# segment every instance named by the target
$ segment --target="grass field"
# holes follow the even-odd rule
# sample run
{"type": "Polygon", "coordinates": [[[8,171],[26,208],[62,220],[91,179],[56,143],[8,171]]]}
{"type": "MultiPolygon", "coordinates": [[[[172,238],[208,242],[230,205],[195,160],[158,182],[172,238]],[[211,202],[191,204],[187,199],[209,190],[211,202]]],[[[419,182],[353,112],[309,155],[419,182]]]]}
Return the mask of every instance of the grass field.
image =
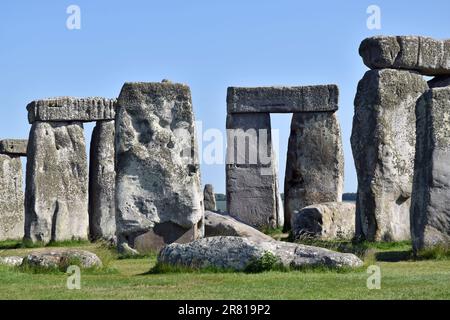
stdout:
{"type": "MultiPolygon", "coordinates": [[[[0,266],[0,299],[380,299],[450,299],[450,260],[448,255],[431,254],[427,259],[415,261],[411,258],[409,243],[365,245],[357,249],[365,252],[366,267],[353,271],[318,270],[279,272],[272,271],[254,274],[238,273],[203,273],[199,272],[183,273],[149,274],[149,270],[155,265],[156,256],[142,257],[138,259],[121,259],[112,251],[99,244],[79,243],[64,243],[57,245],[85,249],[96,253],[104,260],[105,268],[97,271],[82,272],[81,283],[81,290],[70,290],[66,288],[67,275],[63,273],[36,273],[0,266]],[[372,263],[381,267],[381,290],[368,290],[366,284],[368,275],[365,268],[372,263]]],[[[23,248],[20,243],[4,242],[0,244],[0,256],[24,255],[37,248],[23,248]]]]}

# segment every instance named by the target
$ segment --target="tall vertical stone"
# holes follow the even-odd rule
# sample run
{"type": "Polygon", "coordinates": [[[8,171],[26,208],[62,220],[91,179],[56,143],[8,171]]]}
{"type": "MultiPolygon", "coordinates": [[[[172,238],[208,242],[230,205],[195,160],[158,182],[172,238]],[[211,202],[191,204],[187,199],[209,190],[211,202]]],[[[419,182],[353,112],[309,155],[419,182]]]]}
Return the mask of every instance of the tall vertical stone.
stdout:
{"type": "Polygon", "coordinates": [[[286,168],[285,185],[285,230],[289,229],[292,215],[307,206],[327,202],[340,202],[342,198],[344,171],[344,161],[340,126],[336,112],[312,112],[310,113],[295,113],[292,118],[291,131],[288,147],[286,168]]]}
{"type": "Polygon", "coordinates": [[[271,136],[270,113],[236,113],[227,115],[227,154],[226,177],[227,206],[229,214],[233,217],[258,229],[276,228],[279,221],[277,207],[278,187],[277,180],[277,169],[273,154],[271,136]]]}
{"type": "Polygon", "coordinates": [[[107,240],[113,240],[116,236],[115,203],[115,151],[114,147],[115,137],[115,124],[113,119],[109,121],[98,121],[93,131],[90,148],[89,185],[89,216],[90,238],[94,240],[102,239],[107,240]]]}
{"type": "Polygon", "coordinates": [[[439,245],[450,246],[450,121],[450,87],[430,89],[419,101],[416,108],[417,124],[417,137],[414,179],[411,210],[411,234],[415,251],[428,247],[439,245]]]}
{"type": "Polygon", "coordinates": [[[358,188],[356,210],[356,237],[370,241],[397,241],[410,239],[410,220],[409,216],[413,175],[413,166],[415,151],[415,125],[416,121],[415,109],[418,98],[428,89],[427,82],[418,74],[414,72],[389,69],[367,71],[359,83],[355,101],[355,110],[351,141],[352,148],[358,179],[358,188]]]}
{"type": "Polygon", "coordinates": [[[44,242],[80,239],[88,239],[88,176],[84,132],[82,123],[76,122],[37,122],[33,123],[30,133],[26,175],[26,190],[25,239],[44,242]]]}
{"type": "Polygon", "coordinates": [[[126,83],[123,87],[118,100],[116,115],[116,200],[117,232],[119,248],[131,247],[140,252],[145,252],[160,249],[165,243],[178,242],[189,242],[201,236],[204,229],[203,224],[204,212],[197,154],[194,115],[189,86],[164,82],[162,83],[126,83]]]}
{"type": "Polygon", "coordinates": [[[214,190],[213,186],[210,184],[206,184],[204,188],[204,204],[205,210],[210,211],[217,211],[216,201],[215,197],[214,190]]]}
{"type": "Polygon", "coordinates": [[[15,155],[0,154],[0,241],[21,239],[23,237],[24,227],[24,196],[22,188],[22,164],[19,156],[15,155]]]}

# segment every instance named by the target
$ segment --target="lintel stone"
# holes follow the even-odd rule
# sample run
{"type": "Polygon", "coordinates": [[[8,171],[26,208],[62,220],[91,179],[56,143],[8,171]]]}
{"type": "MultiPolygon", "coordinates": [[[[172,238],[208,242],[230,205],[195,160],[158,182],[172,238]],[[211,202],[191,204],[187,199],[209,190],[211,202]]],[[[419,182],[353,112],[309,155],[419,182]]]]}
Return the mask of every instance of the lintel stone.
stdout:
{"type": "Polygon", "coordinates": [[[6,139],[0,141],[0,154],[4,154],[22,156],[26,156],[27,154],[27,148],[28,140],[26,139],[6,139]]]}

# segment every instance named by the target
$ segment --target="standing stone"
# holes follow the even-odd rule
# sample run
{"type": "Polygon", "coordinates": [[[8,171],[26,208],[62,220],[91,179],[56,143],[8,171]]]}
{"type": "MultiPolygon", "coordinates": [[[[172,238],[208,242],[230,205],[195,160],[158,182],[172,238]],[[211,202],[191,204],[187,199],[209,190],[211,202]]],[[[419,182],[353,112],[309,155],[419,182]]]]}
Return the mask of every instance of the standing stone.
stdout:
{"type": "Polygon", "coordinates": [[[114,149],[115,133],[115,124],[112,119],[111,121],[98,121],[93,131],[92,136],[90,150],[89,183],[89,216],[90,238],[94,240],[102,239],[107,240],[111,240],[115,239],[116,230],[115,213],[115,153],[114,149]]]}
{"type": "Polygon", "coordinates": [[[398,241],[410,239],[410,227],[409,214],[413,175],[413,166],[415,150],[415,109],[418,98],[428,89],[427,83],[421,76],[414,72],[389,69],[368,71],[359,83],[355,101],[355,110],[351,141],[352,148],[358,179],[358,188],[356,210],[356,237],[370,241],[398,241]]]}
{"type": "Polygon", "coordinates": [[[277,227],[279,222],[277,207],[277,170],[273,155],[271,136],[270,113],[241,113],[227,115],[227,154],[226,177],[227,206],[229,215],[259,230],[277,227]]]}
{"type": "Polygon", "coordinates": [[[82,123],[74,122],[38,122],[33,123],[30,133],[26,175],[26,190],[25,239],[43,242],[84,239],[88,239],[88,176],[84,132],[82,123]]]}
{"type": "Polygon", "coordinates": [[[142,253],[159,249],[165,244],[173,242],[189,242],[202,236],[204,228],[203,224],[204,212],[197,155],[194,116],[189,86],[165,82],[161,83],[125,83],[119,96],[116,117],[116,198],[117,232],[119,247],[128,246],[142,253]]]}
{"type": "Polygon", "coordinates": [[[205,210],[209,211],[213,211],[213,212],[217,211],[216,201],[213,186],[210,184],[206,184],[204,188],[204,206],[205,210]]]}
{"type": "Polygon", "coordinates": [[[13,156],[4,154],[0,154],[0,241],[21,239],[23,237],[24,221],[24,196],[22,188],[22,166],[20,156],[13,156]]]}
{"type": "Polygon", "coordinates": [[[291,131],[288,147],[285,182],[285,229],[289,231],[292,213],[310,205],[326,202],[340,202],[342,198],[344,170],[344,161],[340,126],[336,113],[328,112],[315,113],[295,113],[292,118],[291,131]]]}
{"type": "Polygon", "coordinates": [[[417,124],[417,138],[414,180],[411,210],[411,230],[413,245],[415,251],[428,247],[442,245],[446,247],[450,246],[450,121],[450,87],[430,89],[420,100],[416,108],[417,124]]]}

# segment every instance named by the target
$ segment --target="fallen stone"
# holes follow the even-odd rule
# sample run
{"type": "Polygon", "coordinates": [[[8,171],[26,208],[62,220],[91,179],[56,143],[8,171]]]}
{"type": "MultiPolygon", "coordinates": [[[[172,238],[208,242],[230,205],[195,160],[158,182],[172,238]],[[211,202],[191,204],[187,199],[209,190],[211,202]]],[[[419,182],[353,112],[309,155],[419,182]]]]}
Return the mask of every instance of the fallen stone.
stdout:
{"type": "Polygon", "coordinates": [[[24,232],[24,195],[22,187],[22,165],[20,157],[0,154],[0,241],[22,239],[24,232]]]}
{"type": "Polygon", "coordinates": [[[88,178],[86,152],[83,124],[75,122],[71,123],[59,122],[35,122],[30,130],[29,149],[29,155],[27,161],[26,179],[25,224],[25,239],[47,243],[51,241],[78,240],[87,240],[89,226],[88,203],[88,178]]]}
{"type": "Polygon", "coordinates": [[[112,240],[116,238],[115,203],[115,151],[114,147],[115,141],[115,124],[113,120],[110,121],[101,121],[97,122],[92,134],[90,149],[89,184],[89,216],[90,238],[94,240],[104,239],[105,240],[112,240]]]}
{"type": "Polygon", "coordinates": [[[450,247],[450,122],[450,87],[430,89],[420,100],[416,108],[417,124],[417,137],[414,181],[411,210],[411,229],[413,244],[415,251],[425,248],[441,245],[446,247],[450,247]]]}
{"type": "Polygon", "coordinates": [[[85,98],[63,97],[53,98],[34,101],[27,105],[29,123],[31,124],[37,121],[59,121],[66,122],[70,121],[83,122],[87,122],[103,120],[114,120],[115,116],[115,100],[106,98],[94,97],[85,98]]]}
{"type": "Polygon", "coordinates": [[[359,83],[355,101],[355,110],[351,141],[352,148],[358,179],[358,188],[356,208],[356,237],[370,241],[395,241],[410,240],[410,220],[409,215],[413,175],[413,168],[416,138],[415,133],[416,125],[415,109],[418,98],[428,89],[427,83],[421,76],[414,72],[389,69],[368,71],[359,83]]]}
{"type": "Polygon", "coordinates": [[[7,257],[0,257],[0,265],[5,265],[10,267],[14,267],[22,265],[23,257],[13,256],[9,256],[7,257]]]}
{"type": "Polygon", "coordinates": [[[116,198],[117,235],[119,244],[126,242],[132,248],[140,252],[157,250],[165,244],[176,241],[187,242],[194,240],[203,235],[203,222],[204,212],[200,179],[200,173],[197,154],[194,116],[189,86],[165,82],[163,83],[126,83],[123,87],[117,103],[116,124],[116,198]]]}
{"type": "Polygon", "coordinates": [[[315,86],[298,86],[288,87],[284,86],[278,87],[229,87],[227,94],[227,107],[228,113],[286,113],[305,112],[334,111],[338,110],[338,96],[339,94],[337,85],[319,85],[315,86]]]}
{"type": "Polygon", "coordinates": [[[324,112],[316,113],[293,114],[288,146],[284,192],[285,198],[284,212],[285,216],[285,230],[289,230],[292,216],[295,210],[299,210],[309,205],[327,202],[340,202],[342,198],[344,173],[344,160],[340,125],[336,113],[324,112]]]}
{"type": "Polygon", "coordinates": [[[450,86],[450,76],[437,76],[432,79],[428,81],[428,84],[429,88],[434,88],[445,87],[450,86]]]}
{"type": "Polygon", "coordinates": [[[230,216],[218,214],[210,211],[205,211],[205,237],[226,236],[235,236],[247,238],[251,240],[256,242],[265,241],[271,241],[274,239],[269,236],[250,226],[238,221],[230,216]]]}
{"type": "Polygon", "coordinates": [[[292,226],[292,234],[296,240],[306,238],[310,238],[324,240],[352,240],[355,234],[355,212],[356,208],[354,203],[344,202],[331,202],[308,206],[298,211],[294,211],[291,224],[292,226]]]}
{"type": "Polygon", "coordinates": [[[360,46],[359,51],[365,65],[372,69],[378,69],[387,68],[411,70],[416,71],[424,75],[432,76],[437,75],[450,75],[450,40],[436,40],[428,37],[414,36],[375,36],[363,40],[360,46]]]}
{"type": "Polygon", "coordinates": [[[98,256],[88,251],[71,249],[51,249],[53,250],[43,249],[45,250],[29,253],[23,260],[21,266],[26,266],[37,267],[47,269],[57,268],[64,269],[72,265],[76,265],[83,269],[94,268],[98,268],[102,267],[102,262],[98,256]]]}
{"type": "Polygon", "coordinates": [[[194,241],[187,244],[171,244],[164,247],[160,252],[158,258],[158,263],[174,266],[179,266],[197,269],[212,268],[241,271],[245,270],[253,263],[268,253],[274,254],[285,267],[297,268],[316,266],[334,267],[338,268],[345,267],[359,267],[364,263],[353,254],[334,252],[326,249],[315,247],[279,241],[259,242],[255,242],[245,238],[237,237],[211,237],[194,241]]]}
{"type": "Polygon", "coordinates": [[[204,204],[205,210],[213,211],[217,211],[216,201],[213,186],[210,184],[206,184],[204,188],[204,204]]]}
{"type": "Polygon", "coordinates": [[[6,139],[0,141],[0,154],[5,154],[21,156],[26,156],[27,154],[27,148],[28,140],[16,139],[6,139]]]}

